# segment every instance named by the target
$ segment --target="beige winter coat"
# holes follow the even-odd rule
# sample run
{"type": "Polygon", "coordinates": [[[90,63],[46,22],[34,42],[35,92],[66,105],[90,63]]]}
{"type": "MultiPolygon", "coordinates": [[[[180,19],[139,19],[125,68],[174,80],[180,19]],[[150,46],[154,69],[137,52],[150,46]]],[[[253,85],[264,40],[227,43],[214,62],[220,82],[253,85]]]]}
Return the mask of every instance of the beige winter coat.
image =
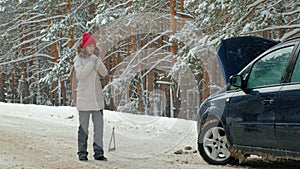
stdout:
{"type": "Polygon", "coordinates": [[[82,57],[76,56],[74,60],[74,65],[76,73],[76,79],[78,80],[77,87],[77,94],[76,105],[79,111],[102,110],[104,109],[104,100],[101,83],[100,82],[100,75],[102,76],[106,76],[108,72],[108,71],[101,58],[100,56],[96,62],[95,62],[90,59],[90,57],[82,57]]]}

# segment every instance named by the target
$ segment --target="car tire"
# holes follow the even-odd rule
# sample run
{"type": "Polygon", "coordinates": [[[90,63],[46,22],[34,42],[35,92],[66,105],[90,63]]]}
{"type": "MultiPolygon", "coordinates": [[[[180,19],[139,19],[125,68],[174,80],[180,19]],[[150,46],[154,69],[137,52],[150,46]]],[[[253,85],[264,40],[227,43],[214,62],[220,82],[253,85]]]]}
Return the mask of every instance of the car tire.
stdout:
{"type": "Polygon", "coordinates": [[[234,160],[233,159],[230,154],[230,152],[228,148],[228,144],[226,135],[225,131],[223,127],[219,125],[219,121],[215,120],[211,120],[206,122],[203,126],[198,138],[198,150],[200,154],[205,161],[210,164],[217,165],[225,165],[230,163],[234,160]]]}

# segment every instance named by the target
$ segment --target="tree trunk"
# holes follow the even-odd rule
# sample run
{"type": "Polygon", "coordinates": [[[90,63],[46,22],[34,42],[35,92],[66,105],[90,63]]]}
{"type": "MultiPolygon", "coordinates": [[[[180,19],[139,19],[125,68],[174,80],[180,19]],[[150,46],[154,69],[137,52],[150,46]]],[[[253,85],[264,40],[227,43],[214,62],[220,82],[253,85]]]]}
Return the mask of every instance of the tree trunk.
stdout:
{"type": "MultiPolygon", "coordinates": [[[[19,90],[17,91],[21,92],[19,94],[21,98],[20,101],[20,103],[26,103],[27,105],[29,102],[28,98],[29,96],[29,87],[27,79],[27,66],[26,62],[22,62],[21,65],[21,79],[19,82],[19,87],[18,85],[19,90]],[[24,98],[24,102],[23,102],[23,98],[24,98]]],[[[22,45],[20,51],[23,57],[24,56],[26,55],[28,50],[29,45],[28,43],[22,45]]],[[[24,26],[19,26],[19,32],[21,35],[21,37],[23,36],[23,32],[25,35],[28,28],[28,25],[25,24],[24,26]]],[[[21,39],[19,40],[21,44],[25,41],[27,40],[27,38],[19,38],[21,39]]],[[[26,0],[24,5],[26,9],[27,5],[28,7],[28,3],[26,0]]],[[[28,16],[28,12],[26,17],[26,14],[24,20],[26,20],[28,16]]],[[[23,19],[22,17],[21,19],[23,19]]]]}
{"type": "Polygon", "coordinates": [[[6,93],[5,86],[5,73],[1,73],[0,76],[0,100],[1,102],[5,102],[5,91],[6,93]]]}
{"type": "Polygon", "coordinates": [[[23,62],[21,64],[21,75],[23,83],[23,85],[22,85],[20,90],[23,90],[22,94],[24,99],[24,102],[22,103],[28,104],[29,102],[29,86],[27,78],[28,77],[27,74],[28,69],[27,68],[27,63],[23,62]]]}
{"type": "MultiPolygon", "coordinates": [[[[58,83],[56,82],[52,82],[52,87],[50,92],[51,92],[50,96],[52,104],[55,105],[57,104],[58,100],[58,98],[56,92],[53,92],[53,90],[57,88],[58,83]]],[[[54,56],[54,59],[52,59],[52,62],[55,63],[58,61],[59,57],[58,51],[57,49],[56,42],[55,44],[53,40],[53,44],[51,46],[51,55],[54,56]]],[[[48,24],[51,24],[51,21],[49,21],[50,23],[48,24]]]]}
{"type": "Polygon", "coordinates": [[[209,75],[207,71],[204,72],[204,76],[203,79],[204,77],[204,82],[202,90],[202,103],[207,97],[208,99],[209,93],[210,95],[208,84],[209,86],[209,75]]]}
{"type": "MultiPolygon", "coordinates": [[[[68,36],[69,40],[70,40],[69,44],[69,48],[72,48],[74,45],[74,29],[70,26],[72,26],[72,21],[70,18],[67,22],[67,26],[69,27],[68,36]]],[[[60,81],[61,92],[62,104],[63,105],[67,105],[66,94],[66,92],[65,81],[60,81]]],[[[65,8],[67,14],[69,14],[71,10],[71,2],[73,1],[69,0],[65,0],[66,3],[67,1],[67,4],[65,8]]]]}
{"type": "MultiPolygon", "coordinates": [[[[177,29],[175,17],[176,15],[176,0],[170,0],[170,15],[171,13],[170,20],[170,24],[172,32],[172,34],[175,34],[176,33],[176,29],[177,29]]],[[[177,48],[176,41],[172,41],[172,44],[171,51],[174,57],[175,54],[176,56],[177,51],[177,48]]],[[[176,58],[172,57],[172,62],[175,63],[175,59],[176,58]]]]}
{"type": "Polygon", "coordinates": [[[11,77],[11,91],[10,98],[9,99],[13,102],[15,102],[15,93],[16,95],[15,90],[15,71],[13,71],[11,77]]]}

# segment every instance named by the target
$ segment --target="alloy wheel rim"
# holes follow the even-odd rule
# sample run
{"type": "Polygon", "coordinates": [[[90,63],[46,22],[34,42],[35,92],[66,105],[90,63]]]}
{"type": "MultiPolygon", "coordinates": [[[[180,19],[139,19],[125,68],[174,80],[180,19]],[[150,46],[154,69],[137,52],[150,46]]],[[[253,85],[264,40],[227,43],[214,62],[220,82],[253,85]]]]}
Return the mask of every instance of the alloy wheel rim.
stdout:
{"type": "Polygon", "coordinates": [[[230,151],[228,150],[227,141],[226,135],[224,129],[220,127],[213,127],[206,132],[203,139],[203,147],[206,154],[209,158],[215,161],[223,161],[227,160],[230,156],[230,151]]]}

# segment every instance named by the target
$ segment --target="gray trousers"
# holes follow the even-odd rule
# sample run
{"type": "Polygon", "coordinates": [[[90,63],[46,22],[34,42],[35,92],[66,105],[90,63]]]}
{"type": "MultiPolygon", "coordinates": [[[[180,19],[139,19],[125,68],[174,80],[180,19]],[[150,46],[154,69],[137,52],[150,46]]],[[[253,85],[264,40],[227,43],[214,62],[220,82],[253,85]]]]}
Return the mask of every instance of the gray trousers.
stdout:
{"type": "Polygon", "coordinates": [[[92,115],[92,119],[94,128],[94,144],[93,142],[94,156],[97,157],[102,156],[104,155],[103,146],[103,110],[99,110],[101,111],[79,111],[79,121],[78,140],[78,154],[79,154],[83,153],[88,154],[87,149],[87,145],[88,135],[89,131],[88,131],[90,115],[92,115]]]}

